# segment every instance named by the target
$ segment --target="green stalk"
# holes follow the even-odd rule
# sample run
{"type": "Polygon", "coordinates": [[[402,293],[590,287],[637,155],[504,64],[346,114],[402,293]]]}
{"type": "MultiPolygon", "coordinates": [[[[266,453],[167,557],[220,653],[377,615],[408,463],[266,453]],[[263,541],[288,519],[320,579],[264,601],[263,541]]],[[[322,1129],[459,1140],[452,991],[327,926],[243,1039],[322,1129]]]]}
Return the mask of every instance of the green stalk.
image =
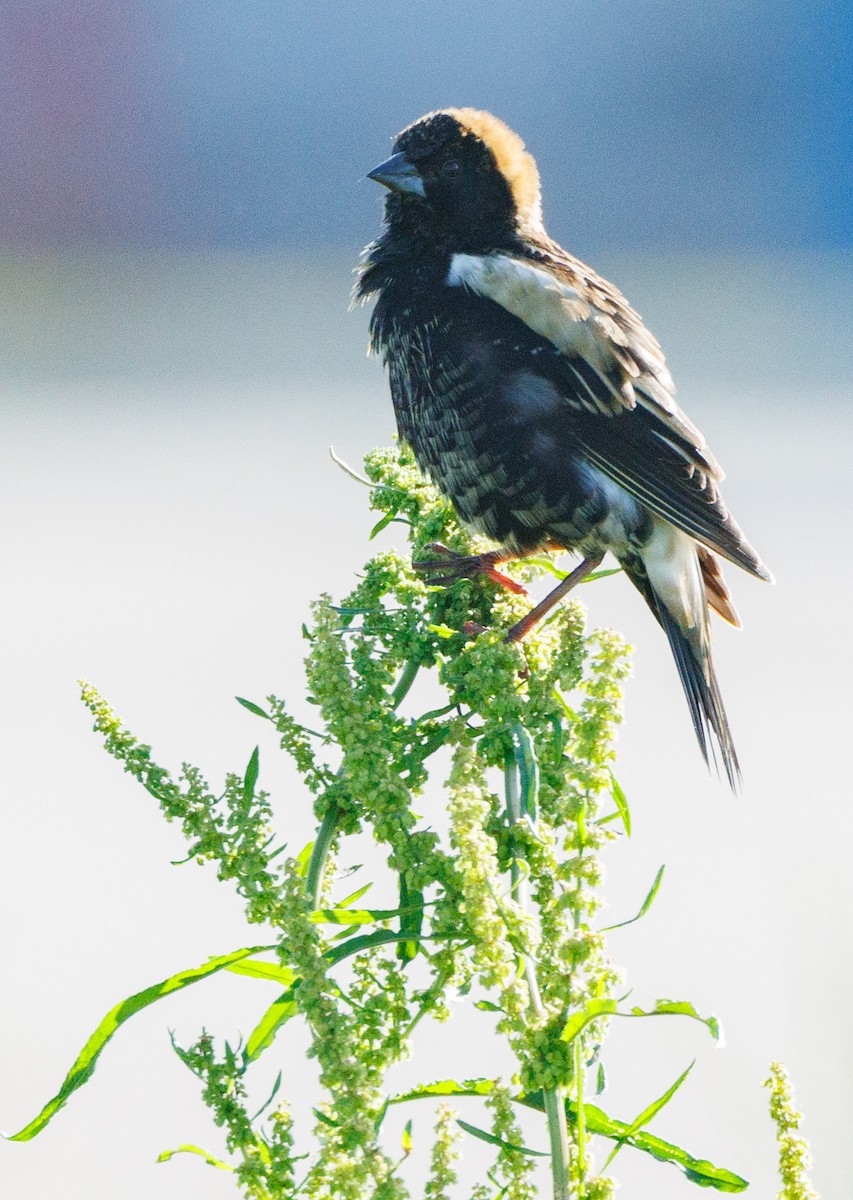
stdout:
{"type": "Polygon", "coordinates": [[[584,1069],[582,1047],[582,1037],[577,1036],[574,1043],[574,1061],[576,1085],[577,1112],[576,1121],[576,1139],[578,1163],[578,1200],[584,1200],[585,1192],[586,1160],[586,1130],[584,1108],[584,1069]]]}
{"type": "MultiPolygon", "coordinates": [[[[564,1101],[559,1089],[547,1089],[543,1094],[551,1151],[551,1163],[554,1200],[570,1200],[570,1162],[568,1132],[564,1101]]],[[[505,761],[505,795],[508,820],[512,828],[521,815],[518,769],[514,757],[508,754],[505,761]]],[[[534,962],[529,955],[524,955],[524,970],[530,996],[531,1008],[537,1018],[544,1021],[546,1014],[542,1001],[534,962]]],[[[510,874],[512,895],[523,910],[527,905],[527,883],[518,866],[518,859],[521,855],[516,846],[511,844],[510,874]]]]}
{"type": "Polygon", "coordinates": [[[306,878],[306,888],[309,910],[313,911],[319,908],[325,867],[331,845],[336,832],[340,813],[337,804],[332,803],[327,811],[318,831],[310,857],[306,878]]]}
{"type": "MultiPolygon", "coordinates": [[[[577,1157],[578,1192],[577,1200],[584,1200],[586,1192],[585,1184],[586,1174],[586,1129],[584,1109],[584,1075],[582,1045],[582,1038],[579,1034],[574,1043],[573,1053],[577,1108],[575,1131],[575,1141],[577,1157]]],[[[586,802],[581,807],[577,817],[578,837],[578,856],[579,872],[583,861],[586,842],[586,802]]],[[[581,911],[577,908],[573,913],[574,924],[576,929],[580,927],[582,919],[581,911]]]]}
{"type": "Polygon", "coordinates": [[[409,691],[418,673],[421,664],[418,659],[413,658],[408,660],[400,675],[391,695],[393,709],[397,708],[409,691]]]}
{"type": "Polygon", "coordinates": [[[544,1092],[544,1105],[547,1118],[551,1151],[551,1159],[554,1200],[570,1200],[570,1184],[568,1138],[568,1130],[564,1104],[558,1089],[552,1089],[544,1092]]]}
{"type": "MultiPolygon", "coordinates": [[[[505,798],[508,823],[512,830],[521,815],[519,782],[517,766],[513,755],[507,754],[505,760],[505,798]]],[[[514,840],[510,841],[510,860],[511,894],[523,907],[526,897],[519,897],[521,871],[518,866],[518,859],[519,855],[514,840]]]]}

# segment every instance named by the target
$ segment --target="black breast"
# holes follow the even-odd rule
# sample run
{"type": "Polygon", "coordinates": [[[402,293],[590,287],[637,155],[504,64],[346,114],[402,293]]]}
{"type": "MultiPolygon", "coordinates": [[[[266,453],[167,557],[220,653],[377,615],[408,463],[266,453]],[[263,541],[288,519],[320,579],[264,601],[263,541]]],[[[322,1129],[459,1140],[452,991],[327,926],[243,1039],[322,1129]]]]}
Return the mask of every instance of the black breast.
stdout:
{"type": "Polygon", "coordinates": [[[400,435],[411,445],[419,465],[454,504],[461,518],[480,532],[513,549],[532,550],[554,540],[569,547],[604,517],[602,496],[592,487],[580,460],[572,425],[576,418],[559,387],[561,355],[552,346],[491,301],[458,289],[442,288],[421,296],[414,292],[402,297],[390,288],[380,296],[373,316],[372,335],[387,364],[400,435]]]}

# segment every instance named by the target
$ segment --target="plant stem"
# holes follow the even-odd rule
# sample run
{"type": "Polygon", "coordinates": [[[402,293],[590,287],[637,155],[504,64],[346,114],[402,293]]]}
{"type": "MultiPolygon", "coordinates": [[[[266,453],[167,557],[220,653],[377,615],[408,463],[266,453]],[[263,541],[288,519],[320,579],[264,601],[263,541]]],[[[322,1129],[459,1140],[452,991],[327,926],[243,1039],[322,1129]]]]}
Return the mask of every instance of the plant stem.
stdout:
{"type": "Polygon", "coordinates": [[[578,1178],[578,1200],[584,1200],[585,1192],[586,1158],[586,1130],[584,1110],[584,1070],[581,1035],[575,1039],[574,1048],[574,1060],[576,1087],[577,1110],[576,1125],[576,1135],[578,1178]]]}
{"type": "MultiPolygon", "coordinates": [[[[508,753],[505,760],[505,798],[508,823],[511,831],[520,817],[520,796],[518,772],[514,757],[508,753]]],[[[518,866],[519,853],[514,840],[510,840],[510,865],[511,891],[514,899],[525,907],[526,896],[519,896],[521,873],[518,866]]]]}
{"type": "Polygon", "coordinates": [[[551,1150],[551,1160],[554,1200],[570,1200],[570,1188],[568,1138],[568,1131],[564,1104],[562,1097],[557,1089],[544,1091],[544,1104],[547,1117],[551,1150]]]}
{"type": "Polygon", "coordinates": [[[416,677],[421,665],[417,657],[408,660],[399,677],[391,695],[392,708],[396,709],[409,691],[416,677]]]}
{"type": "MultiPolygon", "coordinates": [[[[559,1089],[548,1089],[543,1092],[549,1134],[554,1200],[570,1200],[569,1148],[567,1124],[563,1097],[559,1089]]],[[[521,816],[518,770],[514,757],[508,754],[505,761],[505,792],[507,816],[511,829],[521,816]]],[[[541,997],[534,961],[529,955],[524,955],[524,971],[530,995],[531,1008],[537,1018],[544,1021],[547,1015],[541,997]]],[[[511,843],[510,871],[512,894],[517,903],[524,909],[527,904],[527,888],[518,865],[518,858],[524,853],[511,843]]]]}
{"type": "Polygon", "coordinates": [[[318,831],[310,857],[306,879],[306,888],[309,910],[314,911],[319,907],[325,866],[329,851],[336,832],[339,818],[339,807],[333,802],[327,811],[318,831]]]}

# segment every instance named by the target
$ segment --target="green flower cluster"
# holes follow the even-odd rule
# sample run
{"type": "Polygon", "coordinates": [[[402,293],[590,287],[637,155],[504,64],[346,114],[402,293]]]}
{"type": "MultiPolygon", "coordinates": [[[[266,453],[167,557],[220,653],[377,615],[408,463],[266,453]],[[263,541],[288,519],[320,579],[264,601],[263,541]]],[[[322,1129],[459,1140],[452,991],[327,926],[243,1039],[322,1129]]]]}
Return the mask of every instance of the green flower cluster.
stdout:
{"type": "Polygon", "coordinates": [[[805,1138],[798,1132],[803,1115],[796,1110],[794,1090],[783,1063],[777,1061],[770,1064],[770,1074],[764,1085],[770,1089],[770,1115],[776,1127],[779,1150],[779,1172],[783,1187],[777,1200],[818,1200],[818,1194],[812,1187],[807,1177],[807,1172],[811,1165],[810,1148],[805,1138]]]}
{"type": "Polygon", "coordinates": [[[252,1200],[286,1200],[297,1195],[294,1173],[292,1118],[287,1104],[282,1104],[272,1113],[265,1131],[258,1131],[246,1113],[245,1066],[239,1053],[226,1042],[222,1059],[216,1057],[212,1039],[204,1030],[196,1043],[186,1050],[172,1043],[183,1063],[204,1083],[203,1100],[213,1112],[216,1124],[225,1128],[228,1151],[240,1155],[240,1160],[234,1170],[244,1195],[252,1200]]]}
{"type": "Polygon", "coordinates": [[[492,1135],[505,1145],[493,1173],[500,1186],[500,1193],[505,1200],[535,1200],[536,1192],[532,1179],[533,1161],[531,1157],[509,1147],[523,1146],[523,1134],[515,1115],[510,1090],[498,1084],[485,1103],[493,1111],[492,1135]]]}
{"type": "Polygon", "coordinates": [[[503,1016],[498,1028],[509,1034],[518,1053],[522,1051],[527,1032],[527,1012],[530,1002],[528,986],[518,969],[519,957],[534,953],[534,932],[525,913],[511,896],[503,895],[495,839],[487,831],[493,811],[483,777],[483,770],[474,750],[465,740],[463,723],[457,723],[454,730],[461,739],[456,745],[448,786],[452,844],[457,853],[457,880],[460,893],[457,910],[462,916],[470,939],[472,960],[481,984],[488,992],[497,991],[503,1016]]]}
{"type": "Polygon", "coordinates": [[[91,684],[82,682],[81,697],[95,718],[94,729],[104,737],[105,747],[158,801],[168,821],[178,820],[189,845],[189,858],[217,861],[220,880],[233,880],[246,905],[247,918],[253,923],[280,924],[282,879],[275,858],[272,808],[267,793],[257,790],[258,756],[254,753],[243,775],[228,774],[222,795],[214,795],[199,769],[183,763],[178,783],[151,758],[151,748],[125,729],[117,715],[91,684]]]}
{"type": "Polygon", "coordinates": [[[341,988],[332,980],[319,925],[312,922],[306,904],[305,885],[295,861],[288,860],[285,894],[283,936],[277,951],[280,960],[298,976],[297,1003],[313,1034],[312,1053],[321,1067],[320,1081],[328,1096],[315,1130],[321,1149],[304,1185],[303,1194],[321,1200],[358,1200],[367,1195],[383,1200],[400,1200],[405,1194],[399,1181],[393,1177],[393,1166],[378,1144],[378,1121],[384,1101],[381,1087],[386,1070],[402,1051],[398,1027],[409,1018],[406,1007],[400,1008],[398,988],[381,986],[389,983],[388,973],[372,970],[369,955],[356,962],[357,983],[350,1001],[352,1013],[343,1012],[341,988]],[[370,1022],[364,1019],[367,1012],[373,1013],[370,1022]]]}
{"type": "MultiPolygon", "coordinates": [[[[206,1034],[180,1057],[204,1082],[204,1096],[238,1160],[237,1178],[247,1197],[305,1196],[318,1200],[404,1200],[406,1157],[395,1163],[382,1137],[388,1103],[387,1070],[408,1054],[412,1032],[423,1018],[447,1019],[449,997],[479,989],[478,1007],[493,1013],[518,1062],[515,1093],[486,1078],[477,1092],[492,1110],[492,1132],[475,1132],[498,1150],[494,1168],[474,1192],[478,1200],[533,1200],[534,1156],[524,1148],[512,1105],[540,1094],[547,1114],[556,1196],[608,1200],[613,1183],[595,1176],[584,1108],[620,980],[595,921],[600,905],[601,853],[627,815],[611,770],[628,649],[616,633],[586,634],[584,608],[577,599],[562,605],[521,643],[506,644],[503,632],[531,603],[482,579],[462,579],[447,588],[428,585],[406,556],[386,549],[371,557],[356,588],[338,605],[325,595],[314,605],[306,663],[309,698],[318,715],[308,730],[276,696],[244,706],[273,725],[279,746],[292,757],[313,799],[318,837],[297,859],[280,860],[269,796],[257,789],[259,754],[215,796],[197,769],[185,764],[176,783],[87,684],[82,692],[110,752],[157,798],[169,820],[180,820],[193,858],[212,860],[245,900],[248,918],[270,926],[277,963],[242,962],[240,972],[279,980],[288,987],[240,1053],[227,1046],[219,1060],[206,1034]],[[310,1145],[294,1156],[289,1110],[282,1106],[262,1125],[248,1115],[245,1075],[292,1017],[306,1022],[323,1092],[310,1145]],[[347,837],[369,831],[381,849],[398,901],[393,909],[358,909],[363,890],[344,896],[334,864],[346,865],[347,837]],[[447,833],[417,815],[418,799],[429,783],[441,783],[446,797],[447,833]],[[417,674],[431,669],[445,692],[440,707],[421,713],[411,690],[417,674]],[[442,748],[451,752],[449,774],[436,770],[442,748]],[[307,1160],[297,1182],[295,1163],[307,1160]]],[[[381,515],[374,532],[402,524],[416,561],[437,541],[465,554],[479,550],[403,448],[372,452],[366,462],[371,504],[381,515]]],[[[451,1109],[440,1109],[430,1179],[415,1194],[448,1198],[456,1177],[457,1131],[451,1109]]],[[[525,580],[554,565],[532,563],[509,568],[525,580]]],[[[449,1094],[472,1094],[452,1081],[449,1094]]]]}
{"type": "Polygon", "coordinates": [[[458,1178],[455,1164],[459,1158],[458,1142],[460,1137],[456,1124],[456,1113],[450,1105],[444,1104],[438,1106],[435,1130],[435,1138],[432,1151],[430,1173],[424,1189],[424,1195],[427,1200],[451,1200],[451,1191],[458,1178]]]}

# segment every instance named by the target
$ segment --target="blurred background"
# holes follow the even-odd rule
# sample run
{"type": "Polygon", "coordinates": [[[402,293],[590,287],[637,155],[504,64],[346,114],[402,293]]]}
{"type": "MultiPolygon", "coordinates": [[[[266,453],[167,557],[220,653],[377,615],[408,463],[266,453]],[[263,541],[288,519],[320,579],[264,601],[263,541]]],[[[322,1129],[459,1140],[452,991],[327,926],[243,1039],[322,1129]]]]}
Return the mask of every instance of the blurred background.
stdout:
{"type": "MultiPolygon", "coordinates": [[[[0,1019],[0,1127],[18,1130],[52,1094],[102,1014],[126,994],[247,942],[238,900],[205,869],[171,866],[185,851],[148,796],[105,755],[77,698],[76,678],[92,679],[165,766],[196,762],[214,784],[261,744],[261,782],[277,796],[281,835],[297,850],[312,836],[309,805],[266,728],[232,700],[278,692],[302,711],[301,624],[318,592],[346,593],[369,550],[365,494],[328,459],[330,443],[350,463],[394,433],[382,367],[365,357],[367,313],[347,311],[352,265],[381,224],[380,190],[364,180],[402,126],[431,108],[460,103],[491,109],[520,131],[540,164],[549,232],[622,287],[664,344],[684,404],[728,469],[727,500],[779,581],[772,589],[727,568],[746,630],[717,629],[718,669],[745,773],[738,799],[704,771],[665,641],[629,584],[615,576],[584,592],[592,623],[618,626],[637,648],[617,771],[634,813],[634,835],[608,852],[608,919],[633,915],[663,862],[666,882],[648,918],[611,936],[638,1003],[675,996],[719,1014],[728,1036],[719,1052],[692,1022],[618,1022],[608,1045],[609,1111],[630,1120],[697,1055],[697,1071],[651,1130],[752,1179],[751,1196],[776,1194],[774,1135],[761,1085],[770,1058],[784,1058],[794,1077],[815,1154],[814,1180],[824,1198],[850,1193],[853,1053],[849,1019],[853,817],[849,780],[851,641],[850,491],[853,264],[853,11],[848,3],[631,1],[509,4],[223,3],[218,0],[4,0],[0,11],[0,450],[2,831],[0,870],[4,970],[0,1019]]],[[[0,1146],[0,1192],[18,1199],[234,1196],[231,1179],[189,1158],[155,1166],[159,1151],[186,1142],[223,1152],[192,1078],[170,1052],[167,1027],[186,1044],[205,1026],[233,1040],[274,998],[263,983],[218,977],[138,1016],[109,1047],[92,1081],[34,1144],[0,1146]]],[[[396,1081],[483,1073],[483,1014],[426,1032],[396,1081]]],[[[693,1189],[675,1170],[625,1149],[614,1166],[626,1194],[678,1200],[693,1189]]],[[[290,1026],[268,1057],[285,1062],[285,1093],[313,1094],[304,1035],[290,1026]]],[[[427,1150],[430,1112],[416,1110],[412,1187],[427,1150]]],[[[466,1196],[484,1161],[473,1148],[458,1195],[466,1196]]],[[[531,1123],[527,1143],[544,1149],[545,1131],[531,1123]]]]}

